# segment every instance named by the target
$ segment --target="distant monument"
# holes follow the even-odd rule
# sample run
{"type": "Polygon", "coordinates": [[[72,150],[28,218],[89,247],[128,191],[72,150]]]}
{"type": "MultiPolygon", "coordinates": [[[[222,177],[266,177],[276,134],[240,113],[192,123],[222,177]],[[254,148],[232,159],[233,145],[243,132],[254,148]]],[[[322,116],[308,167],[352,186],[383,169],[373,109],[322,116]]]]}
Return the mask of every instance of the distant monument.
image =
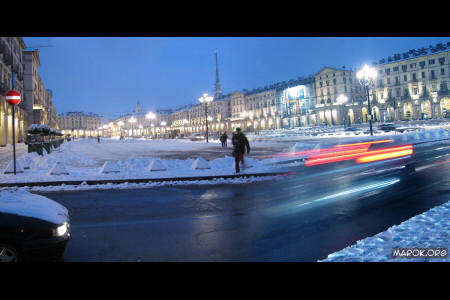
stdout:
{"type": "Polygon", "coordinates": [[[141,112],[141,108],[139,100],[137,100],[136,109],[136,113],[140,113],[141,112]]]}

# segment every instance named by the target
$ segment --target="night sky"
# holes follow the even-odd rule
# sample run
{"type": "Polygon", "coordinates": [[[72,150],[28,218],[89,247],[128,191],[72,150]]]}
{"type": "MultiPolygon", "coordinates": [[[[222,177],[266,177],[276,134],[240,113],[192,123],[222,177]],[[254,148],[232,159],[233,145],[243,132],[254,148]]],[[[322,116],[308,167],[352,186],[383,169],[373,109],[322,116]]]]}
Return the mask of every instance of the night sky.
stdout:
{"type": "Polygon", "coordinates": [[[344,65],[348,68],[358,69],[364,64],[380,60],[393,54],[450,41],[445,37],[372,37],[368,38],[354,37],[347,38],[335,37],[272,37],[218,37],[214,38],[202,37],[167,38],[157,37],[122,37],[99,38],[95,37],[76,38],[70,37],[36,37],[30,38],[24,37],[27,47],[39,47],[41,64],[39,73],[46,88],[53,90],[53,102],[58,113],[73,111],[93,112],[104,115],[106,120],[134,110],[138,98],[143,110],[151,110],[169,108],[177,108],[186,104],[198,103],[198,97],[205,93],[213,94],[215,79],[215,50],[219,50],[219,71],[224,93],[230,93],[236,90],[251,89],[314,74],[325,66],[340,68],[344,65]]]}

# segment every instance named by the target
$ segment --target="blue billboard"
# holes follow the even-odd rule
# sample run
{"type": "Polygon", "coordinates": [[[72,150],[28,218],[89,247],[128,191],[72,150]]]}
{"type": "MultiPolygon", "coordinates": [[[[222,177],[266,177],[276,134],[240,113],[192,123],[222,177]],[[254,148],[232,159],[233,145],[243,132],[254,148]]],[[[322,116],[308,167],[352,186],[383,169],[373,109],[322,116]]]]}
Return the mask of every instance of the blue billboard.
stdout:
{"type": "Polygon", "coordinates": [[[288,100],[297,100],[304,99],[305,97],[305,88],[302,84],[302,86],[298,86],[286,89],[286,96],[288,100]]]}

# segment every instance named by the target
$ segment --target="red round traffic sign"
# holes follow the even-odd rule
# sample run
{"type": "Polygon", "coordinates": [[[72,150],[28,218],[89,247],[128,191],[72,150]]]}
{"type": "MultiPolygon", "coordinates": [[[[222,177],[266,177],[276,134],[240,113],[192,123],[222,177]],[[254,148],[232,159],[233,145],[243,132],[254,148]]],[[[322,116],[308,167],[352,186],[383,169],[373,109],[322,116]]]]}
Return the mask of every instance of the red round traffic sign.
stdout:
{"type": "Polygon", "coordinates": [[[11,90],[6,93],[5,98],[6,102],[11,105],[15,105],[19,104],[21,100],[21,96],[20,93],[14,90],[11,90]]]}

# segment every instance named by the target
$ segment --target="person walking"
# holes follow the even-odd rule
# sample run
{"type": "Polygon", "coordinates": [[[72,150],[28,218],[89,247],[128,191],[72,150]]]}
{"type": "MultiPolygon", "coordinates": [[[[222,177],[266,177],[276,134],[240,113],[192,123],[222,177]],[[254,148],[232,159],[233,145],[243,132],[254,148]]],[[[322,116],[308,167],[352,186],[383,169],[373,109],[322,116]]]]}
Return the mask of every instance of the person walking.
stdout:
{"type": "Polygon", "coordinates": [[[99,144],[100,142],[100,136],[98,134],[97,138],[99,144]]]}
{"type": "Polygon", "coordinates": [[[238,172],[239,174],[240,170],[239,164],[241,161],[244,166],[244,157],[245,149],[247,149],[247,156],[250,152],[250,147],[249,142],[246,136],[242,133],[241,128],[236,128],[236,133],[234,133],[232,137],[233,151],[233,155],[235,158],[235,168],[237,174],[238,172]]]}
{"type": "Polygon", "coordinates": [[[227,139],[228,137],[225,131],[220,137],[220,140],[222,144],[222,147],[227,147],[227,139]]]}

